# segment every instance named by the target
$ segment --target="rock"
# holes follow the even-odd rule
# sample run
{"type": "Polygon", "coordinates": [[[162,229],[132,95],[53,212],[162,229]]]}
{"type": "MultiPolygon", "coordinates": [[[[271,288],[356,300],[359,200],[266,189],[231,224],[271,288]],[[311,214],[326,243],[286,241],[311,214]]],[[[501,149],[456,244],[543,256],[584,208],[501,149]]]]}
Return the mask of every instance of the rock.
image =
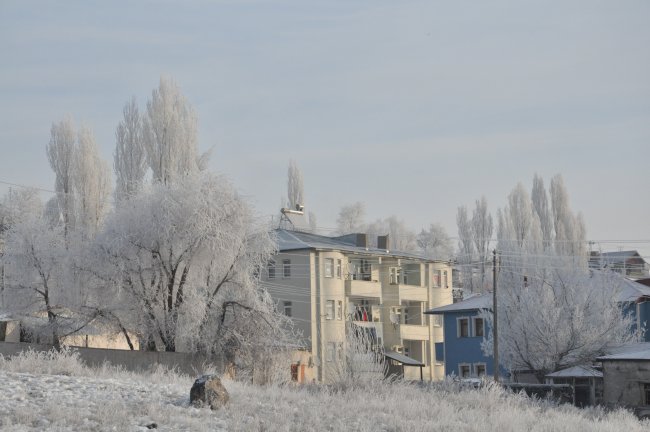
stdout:
{"type": "Polygon", "coordinates": [[[221,382],[221,380],[215,375],[203,375],[194,382],[190,392],[190,404],[197,406],[202,406],[209,405],[212,410],[218,409],[226,404],[229,399],[229,394],[221,382]]]}
{"type": "Polygon", "coordinates": [[[156,429],[158,427],[157,423],[153,422],[154,423],[151,423],[147,425],[146,426],[147,429],[156,429]]]}

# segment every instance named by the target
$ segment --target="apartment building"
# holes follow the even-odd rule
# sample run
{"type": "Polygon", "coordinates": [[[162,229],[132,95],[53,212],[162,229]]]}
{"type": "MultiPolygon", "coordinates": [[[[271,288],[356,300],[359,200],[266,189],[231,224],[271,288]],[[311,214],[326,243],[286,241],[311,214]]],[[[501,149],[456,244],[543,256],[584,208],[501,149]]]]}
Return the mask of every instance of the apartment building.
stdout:
{"type": "Polygon", "coordinates": [[[354,234],[338,237],[328,237],[304,232],[279,229],[277,233],[279,252],[269,263],[262,279],[281,311],[293,318],[296,327],[302,336],[303,353],[295,358],[291,369],[297,381],[329,382],[345,356],[346,322],[366,329],[387,352],[411,359],[424,367],[404,367],[406,379],[438,380],[444,377],[444,365],[435,359],[435,344],[443,341],[442,320],[423,314],[426,310],[452,303],[451,268],[449,262],[432,260],[419,255],[391,250],[388,236],[380,236],[377,240],[378,247],[369,247],[366,234],[354,234]]]}

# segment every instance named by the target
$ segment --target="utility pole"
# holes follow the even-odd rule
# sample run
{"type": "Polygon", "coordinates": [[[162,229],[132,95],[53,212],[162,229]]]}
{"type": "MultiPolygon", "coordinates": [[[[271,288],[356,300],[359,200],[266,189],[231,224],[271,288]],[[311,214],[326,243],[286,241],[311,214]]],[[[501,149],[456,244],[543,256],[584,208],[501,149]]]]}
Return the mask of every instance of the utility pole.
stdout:
{"type": "Polygon", "coordinates": [[[493,319],[493,323],[492,327],[493,333],[493,346],[494,368],[494,381],[498,383],[499,381],[499,373],[498,328],[497,301],[497,252],[495,248],[493,251],[493,319]]]}

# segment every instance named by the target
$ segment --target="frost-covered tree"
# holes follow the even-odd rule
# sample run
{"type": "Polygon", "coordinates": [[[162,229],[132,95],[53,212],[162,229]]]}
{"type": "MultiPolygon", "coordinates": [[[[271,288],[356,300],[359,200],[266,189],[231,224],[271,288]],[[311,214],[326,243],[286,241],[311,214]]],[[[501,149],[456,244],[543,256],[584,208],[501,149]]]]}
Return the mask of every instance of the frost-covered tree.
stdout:
{"type": "Polygon", "coordinates": [[[388,365],[385,359],[383,346],[379,345],[375,333],[370,332],[368,328],[359,326],[348,319],[345,323],[345,340],[338,348],[339,354],[336,360],[325,364],[326,372],[333,383],[342,386],[356,387],[366,384],[383,381],[387,375],[388,365]]]}
{"type": "Polygon", "coordinates": [[[74,215],[73,174],[75,161],[76,139],[75,129],[72,121],[69,117],[51,126],[51,137],[47,149],[48,158],[51,166],[55,174],[55,189],[57,193],[57,201],[59,212],[64,225],[64,232],[67,236],[68,231],[74,227],[74,215]]]}
{"type": "MultiPolygon", "coordinates": [[[[101,159],[98,146],[90,129],[86,127],[82,127],[77,135],[72,119],[68,118],[52,126],[50,142],[47,147],[47,151],[50,164],[55,174],[55,187],[57,194],[57,204],[59,217],[54,214],[50,214],[50,219],[55,223],[59,218],[63,224],[66,240],[72,231],[79,229],[91,234],[97,230],[106,211],[111,187],[110,171],[106,162],[101,159]]],[[[47,213],[53,213],[49,208],[47,213]]]]}
{"type": "Polygon", "coordinates": [[[138,108],[135,97],[134,97],[124,106],[123,113],[123,118],[117,127],[116,132],[116,148],[114,154],[114,169],[116,176],[115,198],[119,201],[134,195],[142,188],[144,179],[147,171],[147,162],[144,144],[144,140],[143,121],[138,108]]]}
{"type": "Polygon", "coordinates": [[[574,215],[570,209],[568,194],[564,185],[563,179],[559,174],[551,179],[550,190],[555,237],[555,247],[557,252],[563,255],[575,257],[581,259],[586,256],[586,245],[585,241],[586,231],[584,222],[580,214],[574,215]]]}
{"type": "Polygon", "coordinates": [[[304,205],[304,189],[302,172],[294,161],[290,159],[287,176],[287,185],[288,207],[291,209],[296,209],[296,204],[304,205]]]}
{"type": "Polygon", "coordinates": [[[308,213],[310,233],[317,233],[318,231],[318,223],[316,214],[311,211],[308,213]]]}
{"type": "Polygon", "coordinates": [[[407,227],[404,221],[399,219],[394,215],[384,219],[379,219],[374,222],[367,225],[366,230],[369,246],[377,247],[377,236],[389,235],[390,248],[395,250],[409,252],[414,252],[418,250],[416,234],[407,227]]]}
{"type": "Polygon", "coordinates": [[[425,256],[436,259],[449,259],[453,253],[453,249],[451,242],[447,233],[443,226],[436,223],[432,223],[427,230],[422,229],[416,239],[418,247],[425,256]]]}
{"type": "Polygon", "coordinates": [[[533,221],[533,216],[530,196],[524,187],[522,183],[518,183],[508,197],[508,203],[505,214],[508,218],[511,229],[510,234],[517,243],[519,247],[523,247],[524,243],[528,238],[531,233],[531,229],[533,221]]]}
{"type": "Polygon", "coordinates": [[[38,190],[31,188],[20,188],[18,189],[10,189],[4,196],[0,205],[0,239],[4,239],[4,234],[8,231],[10,227],[23,220],[28,217],[34,217],[43,213],[43,205],[38,190]]]}
{"type": "MultiPolygon", "coordinates": [[[[498,286],[499,348],[500,363],[511,371],[532,370],[541,384],[545,375],[568,367],[589,363],[609,348],[635,340],[636,336],[631,331],[633,321],[617,303],[617,297],[622,287],[622,278],[613,274],[590,274],[587,269],[569,266],[561,257],[528,257],[524,255],[517,258],[511,256],[506,259],[502,257],[498,286]]],[[[487,355],[492,355],[492,332],[482,345],[487,355]]],[[[482,314],[487,320],[488,326],[492,328],[492,313],[485,310],[482,314]]]]}
{"type": "Polygon", "coordinates": [[[198,152],[197,127],[197,118],[193,109],[175,82],[169,78],[161,77],[159,87],[152,91],[152,97],[147,103],[146,115],[143,120],[144,144],[148,162],[153,174],[154,181],[161,182],[166,184],[174,181],[180,177],[198,172],[202,164],[202,157],[198,152]]]}
{"type": "Polygon", "coordinates": [[[73,188],[76,206],[76,219],[78,228],[83,229],[86,234],[91,235],[97,232],[108,207],[111,185],[110,169],[108,165],[101,157],[99,153],[99,148],[90,129],[82,126],[78,135],[78,145],[75,152],[73,168],[73,188]]]}
{"type": "Polygon", "coordinates": [[[553,237],[553,221],[550,206],[549,208],[548,197],[544,184],[543,179],[539,176],[536,173],[533,180],[533,186],[531,196],[533,209],[539,221],[545,250],[549,248],[552,243],[553,237]]]}
{"type": "Polygon", "coordinates": [[[46,322],[37,322],[32,329],[41,334],[47,332],[58,349],[62,334],[60,329],[61,323],[59,312],[61,306],[70,303],[65,278],[65,269],[66,253],[63,226],[51,227],[44,217],[38,215],[28,217],[13,225],[8,231],[6,249],[3,257],[6,297],[4,306],[11,310],[13,314],[23,317],[38,318],[41,313],[46,315],[46,322]]]}
{"type": "Polygon", "coordinates": [[[184,176],[173,183],[157,183],[129,200],[128,205],[118,207],[106,222],[104,231],[98,236],[95,259],[101,267],[102,279],[116,281],[112,286],[115,300],[129,306],[129,321],[135,323],[140,334],[150,338],[154,349],[170,351],[185,350],[227,354],[241,361],[252,361],[262,347],[267,347],[272,342],[281,345],[285,340],[286,317],[277,313],[267,292],[258,285],[258,273],[275,251],[275,243],[266,226],[257,225],[248,206],[225,179],[208,174],[184,176]]]}
{"type": "MultiPolygon", "coordinates": [[[[564,235],[549,240],[548,227],[544,229],[539,215],[544,213],[542,196],[545,192],[539,180],[533,186],[536,204],[519,183],[510,195],[506,208],[498,211],[497,247],[500,257],[498,280],[499,353],[501,364],[511,371],[532,370],[542,383],[545,374],[592,360],[611,346],[626,342],[634,338],[630,330],[631,322],[616,303],[621,281],[611,275],[589,273],[586,256],[573,253],[585,244],[584,229],[571,226],[569,239],[564,235]]],[[[560,216],[555,218],[553,229],[556,233],[565,229],[567,221],[580,225],[579,218],[571,213],[568,203],[568,195],[565,190],[556,194],[555,212],[560,216]]],[[[483,347],[486,352],[491,354],[491,333],[483,347]]],[[[491,324],[492,314],[487,310],[484,315],[491,324]]]]}
{"type": "Polygon", "coordinates": [[[361,202],[357,202],[341,207],[337,220],[337,232],[341,235],[358,232],[363,232],[365,229],[365,205],[361,202]]]}
{"type": "Polygon", "coordinates": [[[471,221],[468,216],[467,206],[459,206],[457,212],[456,218],[458,230],[458,264],[460,267],[463,289],[473,292],[475,290],[473,274],[473,264],[476,256],[473,238],[473,234],[471,221]]]}
{"type": "Polygon", "coordinates": [[[491,214],[488,211],[487,200],[483,196],[480,200],[476,200],[471,222],[471,230],[474,247],[477,256],[478,266],[480,271],[479,278],[477,285],[482,292],[490,287],[491,281],[486,272],[486,263],[490,255],[490,244],[493,232],[493,222],[491,214]]]}

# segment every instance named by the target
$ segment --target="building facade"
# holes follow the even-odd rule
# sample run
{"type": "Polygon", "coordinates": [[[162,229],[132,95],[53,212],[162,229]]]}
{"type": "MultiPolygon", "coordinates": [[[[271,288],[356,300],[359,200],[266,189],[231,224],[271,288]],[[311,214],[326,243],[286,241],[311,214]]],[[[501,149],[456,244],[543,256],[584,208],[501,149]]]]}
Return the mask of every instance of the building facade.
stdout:
{"type": "Polygon", "coordinates": [[[390,250],[389,237],[383,236],[378,239],[378,248],[369,247],[366,234],[354,234],[338,237],[328,237],[303,232],[277,229],[279,252],[268,264],[262,278],[263,283],[275,300],[280,311],[292,317],[299,333],[304,350],[291,368],[296,370],[296,381],[331,382],[345,357],[346,327],[351,323],[366,330],[384,350],[398,353],[424,364],[424,368],[404,368],[405,379],[420,379],[420,371],[425,380],[443,379],[444,366],[435,359],[435,344],[443,340],[441,322],[429,318],[424,312],[428,309],[452,303],[451,268],[449,262],[432,260],[418,255],[390,250]]]}

